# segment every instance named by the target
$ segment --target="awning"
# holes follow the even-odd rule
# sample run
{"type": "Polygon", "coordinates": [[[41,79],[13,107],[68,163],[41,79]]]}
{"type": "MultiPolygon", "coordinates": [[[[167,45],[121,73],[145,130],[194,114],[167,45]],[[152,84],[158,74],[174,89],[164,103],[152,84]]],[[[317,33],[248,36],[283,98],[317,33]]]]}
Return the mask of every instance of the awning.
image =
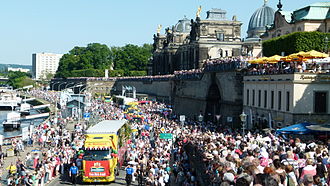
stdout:
{"type": "Polygon", "coordinates": [[[281,134],[307,134],[312,132],[313,131],[306,127],[312,125],[311,123],[305,122],[304,123],[300,123],[296,124],[286,127],[276,130],[276,133],[281,134]]]}
{"type": "Polygon", "coordinates": [[[313,125],[307,126],[307,128],[314,131],[325,132],[330,132],[330,124],[324,124],[320,125],[313,125]]]}

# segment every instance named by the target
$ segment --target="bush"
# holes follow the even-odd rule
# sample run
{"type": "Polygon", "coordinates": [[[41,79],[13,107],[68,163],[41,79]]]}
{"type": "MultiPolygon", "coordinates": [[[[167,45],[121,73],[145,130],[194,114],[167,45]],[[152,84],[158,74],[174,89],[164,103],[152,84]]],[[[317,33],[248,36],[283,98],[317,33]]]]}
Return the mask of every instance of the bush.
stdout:
{"type": "Polygon", "coordinates": [[[129,71],[129,74],[127,75],[132,76],[146,76],[147,74],[147,72],[145,71],[129,71]]]}
{"type": "Polygon", "coordinates": [[[100,69],[85,69],[81,70],[75,70],[71,71],[70,75],[68,76],[71,77],[104,77],[105,73],[104,70],[100,69]]]}
{"type": "Polygon", "coordinates": [[[124,76],[124,70],[110,70],[109,73],[109,77],[113,77],[124,76]]]}
{"type": "Polygon", "coordinates": [[[315,31],[313,32],[296,32],[282,36],[270,39],[262,42],[263,51],[263,55],[266,56],[281,55],[282,51],[283,52],[287,55],[301,51],[308,51],[312,50],[321,51],[325,51],[325,45],[326,47],[325,39],[326,35],[330,40],[330,34],[328,33],[323,33],[315,31]]]}

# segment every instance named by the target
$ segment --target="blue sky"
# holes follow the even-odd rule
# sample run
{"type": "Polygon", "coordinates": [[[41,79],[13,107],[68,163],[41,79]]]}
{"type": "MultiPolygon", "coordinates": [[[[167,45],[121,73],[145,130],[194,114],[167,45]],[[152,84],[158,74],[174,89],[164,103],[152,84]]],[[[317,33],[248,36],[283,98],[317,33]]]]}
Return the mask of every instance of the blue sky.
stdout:
{"type": "MultiPolygon", "coordinates": [[[[246,36],[247,25],[250,17],[256,9],[263,5],[263,0],[165,0],[161,1],[155,0],[0,0],[0,21],[1,25],[0,34],[0,63],[8,63],[31,65],[32,53],[41,52],[66,53],[75,46],[85,46],[89,43],[96,42],[106,44],[109,46],[122,46],[129,43],[140,45],[144,43],[152,43],[152,39],[158,24],[163,24],[162,34],[164,32],[164,28],[175,24],[180,19],[186,16],[190,19],[195,18],[195,14],[198,6],[202,6],[201,18],[206,18],[206,11],[212,8],[219,8],[227,11],[227,18],[231,19],[233,15],[236,15],[238,20],[242,22],[242,37],[246,36]]],[[[326,2],[321,0],[282,0],[283,10],[294,10],[315,2],[326,2]]],[[[267,4],[276,10],[276,5],[279,1],[271,0],[267,4]]]]}

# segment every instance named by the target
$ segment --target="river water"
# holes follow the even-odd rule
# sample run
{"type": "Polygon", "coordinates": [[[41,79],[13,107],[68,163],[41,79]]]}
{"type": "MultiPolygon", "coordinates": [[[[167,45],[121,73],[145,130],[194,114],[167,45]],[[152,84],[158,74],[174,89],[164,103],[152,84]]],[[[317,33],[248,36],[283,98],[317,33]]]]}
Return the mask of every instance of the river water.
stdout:
{"type": "MultiPolygon", "coordinates": [[[[6,119],[7,113],[11,112],[11,110],[0,110],[0,133],[2,136],[3,134],[5,138],[11,137],[18,136],[22,134],[22,129],[23,127],[27,127],[31,124],[35,125],[35,126],[41,123],[45,119],[37,119],[25,121],[24,120],[21,124],[21,128],[19,130],[7,131],[5,132],[3,128],[2,122],[6,119]]],[[[39,113],[35,110],[32,110],[31,109],[30,114],[36,114],[39,113]]]]}

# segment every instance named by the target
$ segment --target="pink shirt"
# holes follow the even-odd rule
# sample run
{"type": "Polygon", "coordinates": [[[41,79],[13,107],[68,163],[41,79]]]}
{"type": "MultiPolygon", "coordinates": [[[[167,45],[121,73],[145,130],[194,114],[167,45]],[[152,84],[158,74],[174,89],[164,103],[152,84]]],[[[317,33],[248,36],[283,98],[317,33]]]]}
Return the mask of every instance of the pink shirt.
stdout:
{"type": "Polygon", "coordinates": [[[315,176],[316,174],[316,167],[315,167],[311,165],[307,165],[307,166],[303,168],[302,173],[300,177],[302,179],[304,179],[304,176],[307,174],[311,174],[309,175],[315,176]]]}

